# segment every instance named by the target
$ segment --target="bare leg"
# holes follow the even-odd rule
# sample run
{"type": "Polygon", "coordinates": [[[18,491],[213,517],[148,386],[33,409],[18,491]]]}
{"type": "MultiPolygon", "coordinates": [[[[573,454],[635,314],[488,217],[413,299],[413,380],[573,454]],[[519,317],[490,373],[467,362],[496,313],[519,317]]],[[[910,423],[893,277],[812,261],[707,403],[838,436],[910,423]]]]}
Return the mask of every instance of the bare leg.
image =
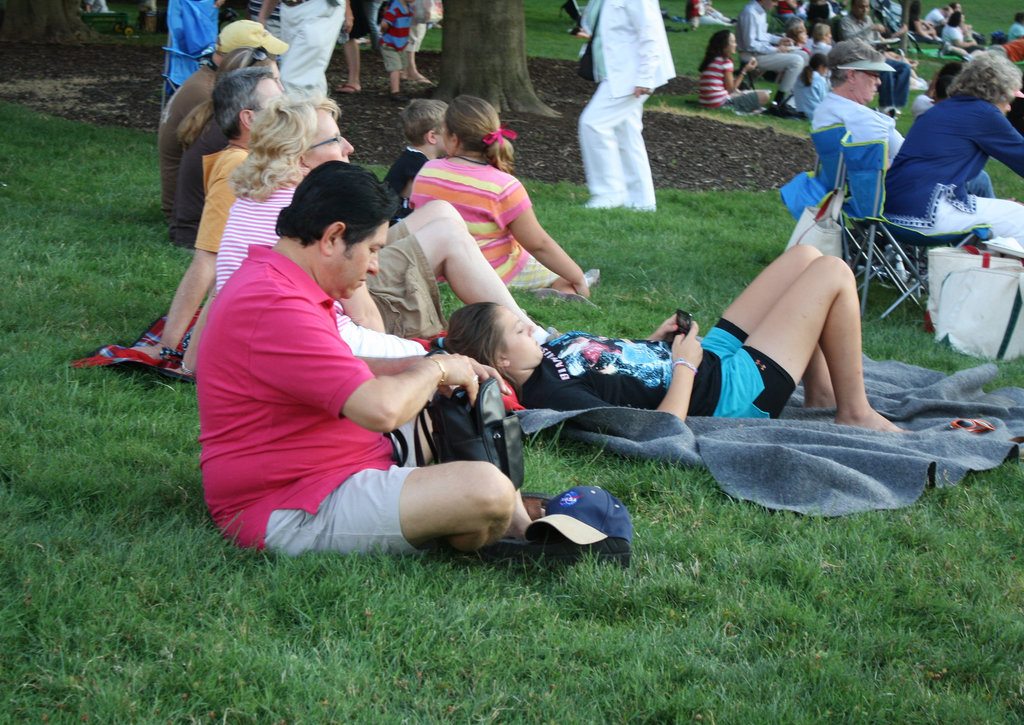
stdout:
{"type": "Polygon", "coordinates": [[[407,68],[403,71],[405,79],[416,82],[420,82],[431,83],[430,79],[421,74],[416,67],[414,51],[407,51],[406,53],[408,60],[407,68]]]}
{"type": "Polygon", "coordinates": [[[438,537],[446,537],[454,548],[464,551],[472,551],[499,538],[504,534],[520,538],[530,522],[517,491],[509,480],[494,465],[477,462],[457,462],[420,468],[409,475],[400,495],[399,508],[403,536],[415,546],[438,537]]]}
{"type": "MultiPolygon", "coordinates": [[[[722,316],[749,334],[759,327],[777,302],[813,262],[822,256],[818,250],[808,245],[796,245],[781,255],[762,271],[725,311],[722,316]]],[[[819,348],[811,357],[804,372],[802,381],[805,389],[805,407],[835,407],[835,398],[828,366],[819,348]]],[[[800,376],[794,375],[794,380],[800,380],[800,376]]]]}
{"type": "Polygon", "coordinates": [[[361,86],[360,77],[361,73],[360,60],[360,52],[357,40],[351,39],[344,44],[343,49],[348,72],[346,84],[347,85],[357,90],[361,90],[361,86]]]}
{"type": "Polygon", "coordinates": [[[204,250],[196,249],[193,258],[176,291],[170,308],[168,312],[160,345],[143,346],[139,348],[155,359],[159,359],[161,347],[176,348],[190,325],[196,312],[214,281],[215,275],[216,254],[204,250]]]}
{"type": "Polygon", "coordinates": [[[802,379],[804,387],[804,408],[816,408],[835,407],[836,403],[835,395],[828,366],[823,353],[818,345],[812,355],[802,379]]]}
{"type": "Polygon", "coordinates": [[[462,218],[451,205],[443,201],[432,201],[418,208],[404,220],[408,228],[416,237],[436,276],[442,276],[447,280],[456,296],[467,305],[476,302],[495,302],[509,309],[521,320],[530,325],[534,324],[516,302],[503,282],[481,253],[475,239],[470,235],[462,218]]]}
{"type": "Polygon", "coordinates": [[[836,423],[883,431],[896,432],[902,431],[871,408],[864,389],[859,304],[853,273],[843,261],[834,257],[818,257],[783,293],[762,317],[761,323],[751,331],[747,343],[769,355],[795,379],[800,379],[810,364],[819,344],[829,371],[835,394],[837,410],[836,423]]]}

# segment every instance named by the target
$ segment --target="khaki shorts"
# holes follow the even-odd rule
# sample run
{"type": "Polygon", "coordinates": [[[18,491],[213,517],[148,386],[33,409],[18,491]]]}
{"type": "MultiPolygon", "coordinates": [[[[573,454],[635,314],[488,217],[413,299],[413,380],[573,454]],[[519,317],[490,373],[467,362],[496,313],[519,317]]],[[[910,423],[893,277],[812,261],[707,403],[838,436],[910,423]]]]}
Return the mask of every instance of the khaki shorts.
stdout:
{"type": "Polygon", "coordinates": [[[426,33],[427,27],[426,23],[418,23],[414,22],[410,27],[409,37],[409,41],[403,52],[415,52],[419,50],[426,33]]]}
{"type": "Polygon", "coordinates": [[[402,535],[399,511],[399,498],[407,477],[416,468],[400,468],[394,466],[386,470],[368,469],[350,476],[323,500],[314,515],[300,509],[279,509],[272,512],[268,522],[265,541],[266,549],[293,556],[309,551],[332,551],[346,553],[393,553],[406,554],[419,552],[402,535]]]}
{"type": "Polygon", "coordinates": [[[426,257],[414,235],[410,233],[403,220],[388,229],[388,243],[379,253],[379,273],[368,276],[367,287],[383,318],[386,332],[405,338],[428,338],[445,330],[447,323],[441,308],[438,286],[426,257]]]}
{"type": "Polygon", "coordinates": [[[403,51],[399,51],[389,48],[381,48],[381,53],[385,69],[388,73],[405,69],[408,65],[408,57],[403,51]]]}

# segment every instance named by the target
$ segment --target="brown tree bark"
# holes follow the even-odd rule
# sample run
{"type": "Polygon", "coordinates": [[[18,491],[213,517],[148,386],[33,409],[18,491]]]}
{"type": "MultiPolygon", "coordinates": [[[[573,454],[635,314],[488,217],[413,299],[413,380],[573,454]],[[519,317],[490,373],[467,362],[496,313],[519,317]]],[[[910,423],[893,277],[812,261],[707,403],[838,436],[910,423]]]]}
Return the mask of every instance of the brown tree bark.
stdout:
{"type": "Polygon", "coordinates": [[[537,97],[528,73],[525,48],[525,24],[522,0],[445,0],[441,56],[442,66],[439,84],[434,96],[443,99],[450,99],[463,93],[486,99],[500,111],[526,112],[546,116],[559,115],[537,97]]]}
{"type": "Polygon", "coordinates": [[[88,35],[89,31],[81,19],[80,0],[7,0],[3,26],[0,32],[0,41],[22,41],[48,43],[77,43],[88,35]]]}

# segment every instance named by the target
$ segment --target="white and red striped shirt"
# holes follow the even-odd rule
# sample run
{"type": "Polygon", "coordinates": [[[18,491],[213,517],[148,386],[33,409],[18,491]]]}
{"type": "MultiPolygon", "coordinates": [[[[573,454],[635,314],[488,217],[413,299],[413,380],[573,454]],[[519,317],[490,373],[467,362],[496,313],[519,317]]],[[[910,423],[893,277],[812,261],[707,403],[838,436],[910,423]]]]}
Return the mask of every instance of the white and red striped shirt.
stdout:
{"type": "Polygon", "coordinates": [[[729,58],[717,57],[701,72],[699,84],[699,104],[706,107],[715,108],[723,105],[730,95],[724,84],[724,75],[726,71],[734,71],[734,62],[729,58]]]}
{"type": "MultiPolygon", "coordinates": [[[[274,191],[267,200],[260,202],[238,196],[231,208],[217,257],[216,266],[216,289],[218,292],[247,257],[251,246],[273,247],[277,242],[276,224],[280,211],[291,203],[296,187],[287,187],[274,191]]],[[[421,345],[412,341],[359,326],[346,315],[340,302],[335,302],[335,310],[340,337],[350,346],[355,355],[363,357],[401,357],[415,355],[422,355],[426,352],[421,345]]]]}

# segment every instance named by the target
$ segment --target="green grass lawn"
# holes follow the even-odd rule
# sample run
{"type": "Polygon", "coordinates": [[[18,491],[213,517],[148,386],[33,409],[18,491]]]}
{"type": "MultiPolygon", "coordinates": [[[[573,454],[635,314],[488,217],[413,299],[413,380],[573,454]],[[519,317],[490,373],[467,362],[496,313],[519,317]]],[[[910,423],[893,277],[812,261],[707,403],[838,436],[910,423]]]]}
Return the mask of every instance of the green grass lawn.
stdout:
{"type": "MultiPolygon", "coordinates": [[[[450,558],[407,559],[312,555],[292,560],[234,549],[213,529],[202,498],[194,387],[105,369],[72,370],[67,363],[104,343],[127,343],[165,309],[190,257],[168,244],[158,205],[155,135],[63,122],[0,103],[0,281],[7,293],[0,311],[0,657],[0,722],[400,722],[1006,723],[1024,721],[1024,473],[1014,463],[968,477],[957,487],[929,489],[912,508],[828,520],[766,510],[726,497],[705,469],[682,469],[625,459],[544,434],[527,443],[527,488],[555,493],[577,483],[603,485],[622,499],[635,516],[634,564],[629,570],[586,565],[562,572],[499,569],[450,558]]],[[[793,225],[775,193],[659,191],[657,214],[582,210],[583,188],[527,182],[540,220],[583,266],[603,269],[593,309],[520,298],[529,312],[548,325],[643,336],[679,305],[705,325],[780,251],[793,225]]],[[[910,304],[880,323],[876,318],[893,293],[873,288],[864,332],[865,352],[951,372],[977,363],[933,342],[910,304]]],[[[1024,386],[1024,361],[1001,363],[997,386],[1024,386]]],[[[1021,197],[1020,178],[990,163],[999,193],[1021,197]]],[[[555,15],[555,3],[535,0],[526,9],[555,15]]]]}

